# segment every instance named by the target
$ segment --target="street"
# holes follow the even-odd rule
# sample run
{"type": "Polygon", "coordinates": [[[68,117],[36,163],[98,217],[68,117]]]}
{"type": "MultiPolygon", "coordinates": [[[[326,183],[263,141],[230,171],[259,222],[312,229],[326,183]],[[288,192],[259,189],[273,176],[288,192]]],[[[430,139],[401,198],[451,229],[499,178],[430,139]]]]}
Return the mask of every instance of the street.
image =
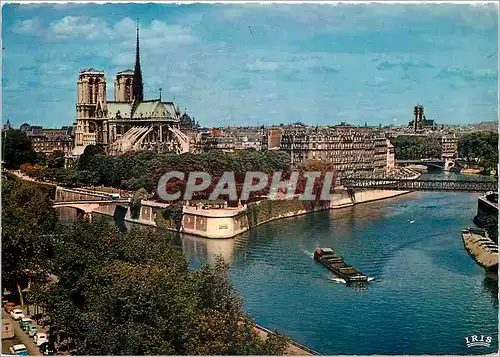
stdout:
{"type": "MultiPolygon", "coordinates": [[[[9,347],[20,343],[24,344],[28,350],[29,355],[41,355],[32,338],[31,338],[23,331],[19,325],[19,323],[11,319],[9,314],[2,309],[2,318],[11,320],[13,324],[14,328],[15,338],[11,339],[2,340],[2,354],[9,353],[9,347]]],[[[39,326],[39,331],[44,331],[40,328],[39,326]]]]}

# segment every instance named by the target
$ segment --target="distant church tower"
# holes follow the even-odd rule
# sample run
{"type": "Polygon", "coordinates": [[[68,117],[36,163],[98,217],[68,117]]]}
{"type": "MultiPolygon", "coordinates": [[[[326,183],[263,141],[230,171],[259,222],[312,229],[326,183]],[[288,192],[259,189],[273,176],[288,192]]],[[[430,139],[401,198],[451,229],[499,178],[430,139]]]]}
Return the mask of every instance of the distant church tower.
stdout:
{"type": "Polygon", "coordinates": [[[95,144],[102,136],[102,119],[106,117],[106,81],[104,72],[91,68],[81,70],[79,74],[77,85],[78,90],[76,107],[77,115],[77,126],[75,132],[75,145],[84,145],[95,144]]]}
{"type": "Polygon", "coordinates": [[[414,113],[413,121],[413,125],[414,131],[417,131],[422,129],[423,128],[424,120],[424,108],[422,105],[418,105],[414,107],[413,115],[414,113]]]}

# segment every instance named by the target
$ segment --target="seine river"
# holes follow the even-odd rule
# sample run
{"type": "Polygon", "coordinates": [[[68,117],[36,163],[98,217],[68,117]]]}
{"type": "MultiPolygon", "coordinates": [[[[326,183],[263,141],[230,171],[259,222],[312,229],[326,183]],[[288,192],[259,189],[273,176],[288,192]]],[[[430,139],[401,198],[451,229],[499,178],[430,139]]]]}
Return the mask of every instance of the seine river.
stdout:
{"type": "MultiPolygon", "coordinates": [[[[498,346],[498,282],[485,274],[464,249],[459,230],[473,224],[472,220],[476,212],[478,194],[458,193],[418,192],[395,198],[332,211],[320,212],[268,223],[231,240],[211,240],[168,233],[183,250],[190,264],[195,267],[221,253],[230,264],[231,280],[244,299],[246,311],[255,318],[256,322],[270,329],[276,329],[322,354],[481,354],[497,352],[498,346]],[[364,291],[331,281],[332,274],[312,259],[312,254],[316,247],[331,247],[342,255],[346,261],[375,279],[364,291]],[[465,337],[475,334],[493,337],[491,347],[466,347],[465,337]]],[[[447,174],[448,179],[460,177],[454,174],[447,174]]],[[[437,178],[445,174],[433,175],[437,178]]]]}

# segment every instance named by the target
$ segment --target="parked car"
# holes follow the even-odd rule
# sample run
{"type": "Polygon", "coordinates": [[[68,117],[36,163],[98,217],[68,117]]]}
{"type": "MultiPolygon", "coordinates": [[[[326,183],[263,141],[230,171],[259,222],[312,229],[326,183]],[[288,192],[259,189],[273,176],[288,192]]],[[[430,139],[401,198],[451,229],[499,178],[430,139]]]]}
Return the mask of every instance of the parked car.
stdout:
{"type": "Polygon", "coordinates": [[[38,326],[34,323],[33,323],[28,327],[27,332],[30,337],[35,337],[38,331],[38,326]]]}
{"type": "Polygon", "coordinates": [[[9,349],[10,353],[14,355],[27,356],[29,355],[28,351],[25,345],[23,344],[18,344],[11,346],[9,349]]]}
{"type": "Polygon", "coordinates": [[[15,309],[10,312],[10,314],[11,318],[17,321],[18,320],[20,320],[25,317],[24,316],[23,311],[20,309],[15,309]]]}
{"type": "Polygon", "coordinates": [[[19,324],[21,328],[23,331],[27,331],[27,328],[32,324],[32,320],[29,318],[24,317],[20,320],[19,324]]]}
{"type": "Polygon", "coordinates": [[[41,353],[46,356],[50,355],[54,355],[56,354],[56,350],[54,344],[47,341],[48,342],[44,342],[39,346],[38,347],[41,353]]]}
{"type": "Polygon", "coordinates": [[[39,346],[44,343],[47,342],[48,342],[48,337],[46,333],[41,332],[37,332],[34,337],[34,342],[35,342],[37,346],[39,346]]]}

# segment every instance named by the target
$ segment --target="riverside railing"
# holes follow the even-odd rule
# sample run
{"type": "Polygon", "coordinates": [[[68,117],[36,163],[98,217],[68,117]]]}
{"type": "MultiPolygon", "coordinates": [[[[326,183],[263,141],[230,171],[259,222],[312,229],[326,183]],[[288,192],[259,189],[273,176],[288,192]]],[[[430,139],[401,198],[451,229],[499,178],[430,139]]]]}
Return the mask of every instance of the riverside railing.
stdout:
{"type": "Polygon", "coordinates": [[[343,186],[353,189],[357,188],[360,189],[365,188],[369,189],[388,190],[405,190],[420,191],[441,191],[464,192],[479,192],[498,191],[498,181],[492,181],[438,180],[418,180],[398,179],[376,178],[347,178],[341,181],[343,186]]]}

